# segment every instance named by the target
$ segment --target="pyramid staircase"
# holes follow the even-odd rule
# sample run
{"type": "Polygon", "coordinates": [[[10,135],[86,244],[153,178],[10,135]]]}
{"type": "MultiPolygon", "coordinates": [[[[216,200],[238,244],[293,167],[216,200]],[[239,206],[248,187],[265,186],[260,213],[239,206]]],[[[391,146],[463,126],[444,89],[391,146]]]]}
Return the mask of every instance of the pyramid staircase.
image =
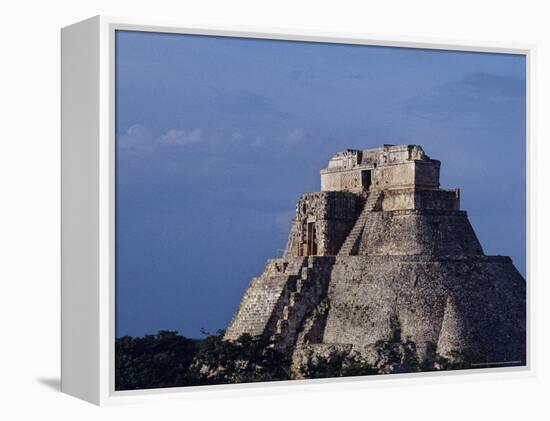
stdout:
{"type": "Polygon", "coordinates": [[[278,310],[281,300],[281,296],[286,297],[289,290],[293,289],[297,281],[301,276],[303,267],[308,265],[307,257],[288,260],[280,259],[273,259],[269,260],[262,275],[252,279],[238,309],[229,325],[224,339],[236,340],[244,333],[248,333],[253,336],[264,334],[268,326],[271,315],[278,310]]]}
{"type": "Polygon", "coordinates": [[[382,196],[382,191],[373,191],[368,196],[364,206],[352,229],[338,252],[338,256],[347,256],[354,255],[358,252],[359,241],[364,231],[369,214],[375,210],[382,196]]]}
{"type": "Polygon", "coordinates": [[[297,330],[299,319],[296,306],[302,295],[304,284],[307,280],[312,270],[312,259],[306,258],[305,263],[302,267],[301,272],[298,277],[295,278],[295,282],[291,283],[292,287],[288,297],[288,300],[282,309],[281,316],[276,322],[275,327],[275,333],[272,337],[272,341],[278,344],[278,346],[283,348],[291,344],[280,343],[290,336],[296,336],[294,335],[289,335],[289,331],[293,331],[297,330]]]}
{"type": "Polygon", "coordinates": [[[315,307],[326,292],[328,284],[327,268],[332,266],[335,260],[324,257],[317,258],[313,256],[307,257],[302,266],[300,274],[292,279],[289,283],[289,292],[282,304],[278,318],[275,322],[273,335],[271,337],[274,346],[280,350],[285,350],[292,346],[295,342],[304,319],[315,307]]]}

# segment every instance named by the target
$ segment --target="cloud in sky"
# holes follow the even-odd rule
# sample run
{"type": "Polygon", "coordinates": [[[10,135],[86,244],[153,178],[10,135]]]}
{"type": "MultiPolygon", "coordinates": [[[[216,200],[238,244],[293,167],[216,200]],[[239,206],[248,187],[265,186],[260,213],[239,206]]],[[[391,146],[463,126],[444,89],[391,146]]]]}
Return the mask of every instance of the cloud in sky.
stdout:
{"type": "Polygon", "coordinates": [[[117,144],[121,151],[127,152],[131,154],[140,155],[154,153],[162,144],[181,146],[203,142],[204,138],[201,128],[196,128],[189,130],[171,129],[161,135],[156,135],[146,126],[139,124],[134,124],[127,129],[124,133],[117,136],[117,144]]]}
{"type": "Polygon", "coordinates": [[[189,131],[172,129],[160,137],[160,140],[168,144],[177,145],[184,145],[201,142],[203,139],[201,130],[198,128],[189,131]]]}
{"type": "Polygon", "coordinates": [[[117,145],[121,150],[136,153],[148,153],[154,150],[155,137],[149,129],[143,125],[139,124],[134,124],[127,129],[124,133],[117,136],[117,145]]]}
{"type": "Polygon", "coordinates": [[[306,136],[305,135],[305,131],[302,129],[293,129],[295,130],[290,131],[286,137],[286,142],[292,144],[298,143],[304,140],[306,136]]]}
{"type": "Polygon", "coordinates": [[[525,80],[518,77],[504,76],[480,72],[472,72],[457,81],[436,85],[429,92],[409,98],[401,108],[404,113],[415,117],[442,122],[448,125],[455,126],[483,127],[506,126],[511,121],[507,116],[513,117],[523,106],[525,99],[525,80]]]}

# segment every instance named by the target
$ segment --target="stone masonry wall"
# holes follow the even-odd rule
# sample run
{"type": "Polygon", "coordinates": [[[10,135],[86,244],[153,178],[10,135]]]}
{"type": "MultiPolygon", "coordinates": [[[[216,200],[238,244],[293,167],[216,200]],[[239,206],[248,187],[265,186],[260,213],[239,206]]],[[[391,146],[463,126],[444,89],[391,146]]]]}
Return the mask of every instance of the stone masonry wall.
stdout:
{"type": "Polygon", "coordinates": [[[410,211],[380,212],[373,212],[369,215],[359,248],[359,255],[453,255],[459,256],[466,255],[482,255],[483,251],[464,211],[428,211],[412,210],[410,211]]]}
{"type": "Polygon", "coordinates": [[[307,239],[307,226],[309,222],[314,222],[317,241],[317,256],[335,255],[351,229],[361,209],[364,199],[357,195],[347,192],[318,192],[303,194],[297,203],[295,217],[292,225],[284,255],[285,259],[303,255],[303,245],[307,239]]]}
{"type": "Polygon", "coordinates": [[[459,192],[457,189],[451,190],[426,190],[404,189],[385,190],[382,205],[382,211],[409,210],[421,209],[424,210],[454,210],[458,211],[460,209],[459,196],[459,192]]]}
{"type": "Polygon", "coordinates": [[[358,346],[373,344],[380,340],[389,340],[397,335],[404,339],[410,339],[416,342],[420,357],[435,351],[443,355],[452,351],[475,352],[485,355],[493,361],[525,360],[525,282],[508,257],[483,256],[459,258],[450,257],[434,259],[426,256],[376,256],[370,257],[353,256],[338,259],[333,269],[327,295],[330,303],[322,343],[352,344],[358,346]]]}

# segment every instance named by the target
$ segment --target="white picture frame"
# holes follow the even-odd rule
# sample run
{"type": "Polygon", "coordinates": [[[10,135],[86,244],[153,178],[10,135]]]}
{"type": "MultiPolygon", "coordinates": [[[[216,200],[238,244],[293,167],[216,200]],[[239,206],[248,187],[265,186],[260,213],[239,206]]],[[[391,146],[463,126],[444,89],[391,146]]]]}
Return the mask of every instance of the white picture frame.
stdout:
{"type": "MultiPolygon", "coordinates": [[[[467,370],[451,373],[426,373],[385,376],[280,382],[264,384],[221,385],[134,391],[114,391],[114,243],[115,239],[114,198],[114,141],[114,65],[115,50],[114,35],[116,30],[129,30],[336,43],[484,52],[525,55],[527,64],[527,140],[528,196],[532,173],[531,122],[532,108],[534,46],[448,40],[389,38],[365,34],[311,31],[233,26],[200,26],[148,19],[132,19],[103,16],[97,16],[62,29],[62,291],[62,391],[98,405],[196,397],[259,394],[276,389],[278,393],[293,393],[299,390],[315,391],[320,388],[375,387],[382,382],[434,382],[449,381],[453,378],[473,380],[497,376],[520,376],[533,375],[535,362],[531,344],[531,316],[533,309],[531,277],[527,281],[527,341],[528,363],[526,367],[467,370]]],[[[529,256],[531,208],[529,197],[527,203],[528,261],[528,276],[531,266],[529,256]]]]}

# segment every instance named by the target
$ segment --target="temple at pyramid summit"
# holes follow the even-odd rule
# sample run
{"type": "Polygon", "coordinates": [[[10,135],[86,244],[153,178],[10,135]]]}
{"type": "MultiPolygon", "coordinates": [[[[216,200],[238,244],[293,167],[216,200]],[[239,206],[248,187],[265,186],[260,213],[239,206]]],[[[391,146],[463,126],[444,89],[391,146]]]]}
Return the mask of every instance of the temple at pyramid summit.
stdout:
{"type": "Polygon", "coordinates": [[[419,145],[384,145],[375,149],[351,150],[336,153],[320,173],[321,191],[303,194],[299,199],[283,257],[269,260],[263,273],[252,280],[226,332],[225,339],[234,340],[243,334],[268,336],[279,349],[290,354],[295,365],[304,364],[316,356],[339,350],[363,356],[367,360],[374,358],[376,344],[390,340],[413,341],[420,359],[437,355],[448,356],[464,353],[481,356],[485,363],[524,365],[526,361],[526,282],[507,256],[486,256],[465,211],[460,209],[460,190],[440,188],[440,161],[430,158],[419,145]]]}

